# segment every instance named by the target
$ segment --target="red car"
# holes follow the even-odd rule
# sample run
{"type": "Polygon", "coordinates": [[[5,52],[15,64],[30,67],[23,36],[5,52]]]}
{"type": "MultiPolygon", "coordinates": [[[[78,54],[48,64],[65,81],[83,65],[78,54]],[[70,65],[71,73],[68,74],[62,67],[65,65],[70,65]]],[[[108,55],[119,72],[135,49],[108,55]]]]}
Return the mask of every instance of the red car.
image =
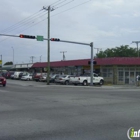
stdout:
{"type": "Polygon", "coordinates": [[[0,75],[0,85],[3,85],[5,88],[6,84],[6,78],[3,77],[1,73],[0,75]]]}

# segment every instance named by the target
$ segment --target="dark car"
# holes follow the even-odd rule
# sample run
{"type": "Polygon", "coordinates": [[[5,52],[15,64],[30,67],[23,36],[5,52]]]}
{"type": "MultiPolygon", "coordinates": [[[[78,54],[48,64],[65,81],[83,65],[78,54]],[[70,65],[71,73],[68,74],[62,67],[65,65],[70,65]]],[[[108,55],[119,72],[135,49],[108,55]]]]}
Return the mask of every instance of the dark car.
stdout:
{"type": "Polygon", "coordinates": [[[12,77],[10,76],[14,74],[14,71],[8,71],[7,73],[6,71],[5,77],[6,79],[10,79],[12,77]]]}
{"type": "Polygon", "coordinates": [[[6,79],[7,72],[3,72],[1,73],[2,77],[5,77],[6,79]]]}
{"type": "Polygon", "coordinates": [[[23,75],[23,73],[22,71],[19,75],[19,78],[20,80],[23,75]]]}
{"type": "Polygon", "coordinates": [[[5,88],[6,84],[6,78],[1,75],[3,74],[0,74],[0,85],[3,85],[5,88]]]}

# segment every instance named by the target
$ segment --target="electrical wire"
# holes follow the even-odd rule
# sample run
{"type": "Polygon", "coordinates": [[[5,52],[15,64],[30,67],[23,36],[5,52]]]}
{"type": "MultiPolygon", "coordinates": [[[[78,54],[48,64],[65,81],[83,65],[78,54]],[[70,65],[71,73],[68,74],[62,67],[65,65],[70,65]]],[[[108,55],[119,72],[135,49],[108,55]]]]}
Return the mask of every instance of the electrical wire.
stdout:
{"type": "MultiPolygon", "coordinates": [[[[59,13],[51,16],[52,17],[54,17],[55,16],[63,13],[70,10],[80,6],[84,4],[89,2],[90,1],[92,0],[89,0],[85,2],[70,8],[59,13]]],[[[33,25],[29,26],[30,27],[23,29],[25,30],[21,30],[23,31],[27,30],[27,29],[32,27],[48,19],[46,18],[38,22],[33,25]]],[[[0,41],[0,42],[4,41],[10,37],[7,38],[0,41]]],[[[21,31],[20,30],[20,32],[21,32],[21,31]]]]}
{"type": "Polygon", "coordinates": [[[85,2],[75,6],[61,12],[54,15],[52,15],[52,17],[63,13],[70,10],[80,6],[89,2],[90,1],[92,0],[89,0],[85,2]]]}
{"type": "Polygon", "coordinates": [[[57,9],[66,5],[74,1],[75,0],[71,0],[71,1],[59,6],[59,7],[54,8],[57,9]]]}
{"type": "MultiPolygon", "coordinates": [[[[15,30],[17,27],[17,25],[19,29],[19,26],[27,22],[29,23],[29,21],[35,17],[40,15],[41,13],[38,12],[40,12],[44,9],[42,9],[32,15],[20,21],[13,25],[12,25],[9,27],[5,29],[0,31],[1,32],[8,32],[10,30],[15,30]]],[[[51,4],[52,5],[59,2],[60,1],[62,0],[59,0],[51,4]]],[[[35,21],[30,21],[33,22],[35,21]]],[[[43,12],[44,12],[44,11],[43,10],[43,12]]],[[[44,15],[45,15],[45,14],[44,13],[44,15]]],[[[42,16],[43,15],[41,15],[41,16],[42,16]]]]}
{"type": "Polygon", "coordinates": [[[41,10],[28,17],[20,21],[15,24],[12,25],[7,28],[5,28],[5,29],[0,31],[1,32],[2,32],[9,29],[10,28],[11,28],[23,22],[24,21],[25,21],[35,15],[39,12],[41,11],[41,10]]]}
{"type": "Polygon", "coordinates": [[[32,19],[22,22],[23,23],[16,26],[14,27],[5,32],[10,32],[19,28],[23,26],[28,25],[37,22],[35,20],[41,17],[46,16],[47,13],[45,12],[45,14],[42,14],[42,15],[39,14],[39,15],[36,16],[29,19],[32,19]],[[40,15],[40,16],[39,15],[40,15]]]}
{"type": "Polygon", "coordinates": [[[52,6],[53,7],[65,2],[66,1],[68,0],[64,0],[59,3],[52,6]]]}

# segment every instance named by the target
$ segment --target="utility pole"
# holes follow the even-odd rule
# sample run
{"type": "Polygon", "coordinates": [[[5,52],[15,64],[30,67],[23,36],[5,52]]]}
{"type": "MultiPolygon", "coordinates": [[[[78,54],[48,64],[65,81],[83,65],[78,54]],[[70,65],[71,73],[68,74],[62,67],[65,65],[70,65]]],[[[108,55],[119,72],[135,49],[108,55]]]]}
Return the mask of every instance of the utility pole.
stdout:
{"type": "Polygon", "coordinates": [[[139,50],[138,45],[140,42],[140,41],[132,41],[132,43],[136,43],[137,47],[137,48],[138,58],[139,56],[139,50]]]}
{"type": "Polygon", "coordinates": [[[100,48],[95,48],[93,49],[97,49],[97,53],[98,55],[99,51],[103,50],[100,48]]]}
{"type": "Polygon", "coordinates": [[[50,74],[50,11],[51,11],[55,10],[49,6],[47,7],[49,8],[47,8],[43,6],[43,10],[44,9],[48,11],[48,39],[47,46],[48,46],[47,53],[47,57],[48,55],[47,59],[48,57],[47,62],[47,85],[49,85],[50,76],[49,78],[50,74]]]}
{"type": "Polygon", "coordinates": [[[90,69],[91,67],[90,74],[91,78],[90,79],[90,86],[93,86],[93,72],[94,68],[93,61],[93,42],[90,43],[91,51],[91,60],[90,69]]]}
{"type": "Polygon", "coordinates": [[[33,64],[33,59],[36,57],[32,56],[30,57],[33,64]]]}
{"type": "Polygon", "coordinates": [[[64,52],[65,53],[68,51],[62,51],[59,53],[63,53],[63,61],[65,61],[66,60],[64,52]]]}
{"type": "Polygon", "coordinates": [[[14,64],[14,49],[15,48],[11,47],[13,50],[13,66],[14,64]]]}

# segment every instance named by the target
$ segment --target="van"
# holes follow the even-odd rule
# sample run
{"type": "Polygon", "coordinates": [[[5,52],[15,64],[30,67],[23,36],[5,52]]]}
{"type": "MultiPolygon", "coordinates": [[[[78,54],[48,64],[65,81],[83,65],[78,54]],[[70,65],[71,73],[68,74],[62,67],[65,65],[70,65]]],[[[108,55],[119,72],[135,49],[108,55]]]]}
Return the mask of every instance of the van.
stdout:
{"type": "Polygon", "coordinates": [[[19,74],[23,72],[16,71],[15,73],[14,71],[14,79],[19,79],[19,74]]]}

